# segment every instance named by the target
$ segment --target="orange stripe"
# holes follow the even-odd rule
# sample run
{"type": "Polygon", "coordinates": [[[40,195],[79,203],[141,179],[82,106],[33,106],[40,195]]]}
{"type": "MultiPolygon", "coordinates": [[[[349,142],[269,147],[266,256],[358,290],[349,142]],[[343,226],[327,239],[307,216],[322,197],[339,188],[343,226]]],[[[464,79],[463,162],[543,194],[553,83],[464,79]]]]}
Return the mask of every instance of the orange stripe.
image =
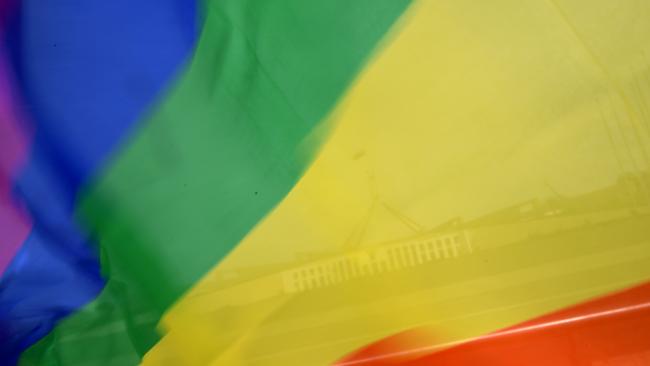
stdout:
{"type": "Polygon", "coordinates": [[[395,365],[406,366],[429,365],[479,365],[512,366],[518,365],[541,366],[603,365],[612,366],[639,365],[650,364],[650,286],[650,282],[639,286],[543,316],[536,319],[441,350],[441,346],[420,346],[424,344],[435,344],[435,338],[423,338],[423,329],[414,329],[375,343],[343,359],[336,366],[350,366],[355,365],[374,366],[395,365]]]}

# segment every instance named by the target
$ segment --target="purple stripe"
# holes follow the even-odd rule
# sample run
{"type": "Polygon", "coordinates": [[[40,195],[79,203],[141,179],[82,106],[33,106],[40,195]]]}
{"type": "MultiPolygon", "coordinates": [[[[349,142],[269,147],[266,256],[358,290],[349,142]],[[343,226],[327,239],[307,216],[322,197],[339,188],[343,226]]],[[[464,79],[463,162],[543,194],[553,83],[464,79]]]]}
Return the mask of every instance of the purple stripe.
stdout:
{"type": "Polygon", "coordinates": [[[7,64],[5,51],[0,44],[0,277],[28,235],[31,228],[31,223],[28,216],[11,195],[12,180],[20,167],[24,162],[27,149],[27,140],[21,128],[26,125],[21,122],[19,114],[15,108],[17,98],[12,87],[10,70],[7,64]]]}

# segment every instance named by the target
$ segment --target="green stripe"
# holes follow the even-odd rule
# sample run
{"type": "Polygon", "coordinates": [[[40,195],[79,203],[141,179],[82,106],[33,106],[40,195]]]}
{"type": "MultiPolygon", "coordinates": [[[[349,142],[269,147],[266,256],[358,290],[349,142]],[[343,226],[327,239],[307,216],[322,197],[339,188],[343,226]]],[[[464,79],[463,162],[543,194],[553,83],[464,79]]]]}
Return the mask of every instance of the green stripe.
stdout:
{"type": "Polygon", "coordinates": [[[204,28],[192,64],[181,82],[119,155],[100,180],[87,191],[81,203],[81,216],[89,223],[101,245],[103,269],[109,279],[107,287],[95,302],[59,325],[52,335],[32,348],[23,356],[23,364],[63,365],[103,363],[105,357],[124,355],[116,364],[130,364],[157,340],[154,326],[161,314],[237,244],[249,230],[285,196],[303,172],[317,146],[303,146],[310,133],[325,119],[381,38],[409,4],[411,0],[265,0],[222,0],[207,3],[204,28]]]}

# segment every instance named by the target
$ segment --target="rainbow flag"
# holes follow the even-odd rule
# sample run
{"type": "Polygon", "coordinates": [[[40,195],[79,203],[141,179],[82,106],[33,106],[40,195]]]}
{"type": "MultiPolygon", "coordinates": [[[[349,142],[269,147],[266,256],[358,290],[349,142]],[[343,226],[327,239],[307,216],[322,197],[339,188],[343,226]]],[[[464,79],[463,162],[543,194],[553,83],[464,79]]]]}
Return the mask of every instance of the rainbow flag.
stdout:
{"type": "Polygon", "coordinates": [[[0,0],[0,364],[25,366],[160,365],[216,366],[357,365],[514,365],[605,366],[650,365],[650,3],[642,0],[498,0],[486,2],[456,0],[0,0]]]}

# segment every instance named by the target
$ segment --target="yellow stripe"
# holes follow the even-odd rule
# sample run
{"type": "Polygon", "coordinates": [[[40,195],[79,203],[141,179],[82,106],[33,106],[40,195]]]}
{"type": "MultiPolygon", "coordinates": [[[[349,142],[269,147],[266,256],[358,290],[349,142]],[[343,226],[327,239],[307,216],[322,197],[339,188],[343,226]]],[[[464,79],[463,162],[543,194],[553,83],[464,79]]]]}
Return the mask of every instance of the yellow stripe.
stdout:
{"type": "Polygon", "coordinates": [[[377,339],[418,326],[429,327],[436,342],[444,343],[489,332],[650,278],[650,239],[647,177],[650,130],[650,64],[650,5],[644,1],[540,1],[498,0],[483,4],[468,0],[424,0],[418,4],[400,32],[365,72],[338,110],[335,130],[311,168],[284,201],[242,243],[166,316],[163,326],[170,332],[146,357],[144,365],[324,365],[377,339]],[[360,265],[355,274],[341,270],[337,264],[346,258],[360,265]],[[378,255],[374,266],[369,253],[378,255]]]}

